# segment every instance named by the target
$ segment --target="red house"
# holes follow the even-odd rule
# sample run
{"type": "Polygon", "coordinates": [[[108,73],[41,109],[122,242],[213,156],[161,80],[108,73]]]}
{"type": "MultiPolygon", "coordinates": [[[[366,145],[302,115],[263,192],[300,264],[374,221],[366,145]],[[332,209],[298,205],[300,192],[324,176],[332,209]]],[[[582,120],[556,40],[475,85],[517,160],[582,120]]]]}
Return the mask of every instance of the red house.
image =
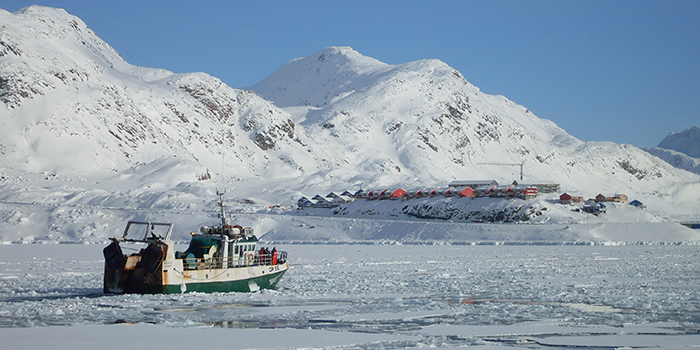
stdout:
{"type": "Polygon", "coordinates": [[[536,187],[528,186],[523,190],[524,191],[518,193],[518,197],[519,197],[526,200],[536,198],[538,194],[538,190],[536,187]]]}
{"type": "Polygon", "coordinates": [[[474,197],[474,191],[471,187],[467,186],[468,187],[463,187],[465,188],[455,190],[455,192],[458,196],[463,197],[474,197]]]}
{"type": "Polygon", "coordinates": [[[581,202],[583,201],[583,197],[579,196],[572,196],[567,193],[563,193],[560,197],[560,204],[570,204],[574,202],[581,202]]]}
{"type": "Polygon", "coordinates": [[[404,189],[398,188],[400,189],[397,189],[392,192],[391,193],[389,197],[391,199],[398,199],[402,198],[407,195],[407,191],[404,190],[404,189]]]}

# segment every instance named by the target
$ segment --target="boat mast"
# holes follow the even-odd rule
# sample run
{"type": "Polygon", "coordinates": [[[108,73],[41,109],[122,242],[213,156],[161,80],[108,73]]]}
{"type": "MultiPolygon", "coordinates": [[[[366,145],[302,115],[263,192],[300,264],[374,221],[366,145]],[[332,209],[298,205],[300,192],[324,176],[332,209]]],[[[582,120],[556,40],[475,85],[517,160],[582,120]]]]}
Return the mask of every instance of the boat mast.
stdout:
{"type": "Polygon", "coordinates": [[[221,213],[220,212],[221,223],[221,227],[223,231],[226,227],[226,224],[225,207],[223,203],[223,195],[224,193],[217,190],[217,194],[219,197],[219,202],[217,203],[220,207],[221,213]]]}

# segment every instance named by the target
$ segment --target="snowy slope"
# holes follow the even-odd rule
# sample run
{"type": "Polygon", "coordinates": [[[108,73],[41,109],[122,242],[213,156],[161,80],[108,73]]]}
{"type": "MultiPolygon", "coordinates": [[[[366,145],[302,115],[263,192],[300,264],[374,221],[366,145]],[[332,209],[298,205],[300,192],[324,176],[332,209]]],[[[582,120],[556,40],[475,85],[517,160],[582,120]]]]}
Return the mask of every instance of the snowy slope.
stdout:
{"type": "MultiPolygon", "coordinates": [[[[208,222],[216,189],[228,189],[232,208],[250,214],[275,204],[291,207],[301,195],[384,186],[442,186],[454,179],[493,179],[506,184],[518,178],[519,167],[486,163],[524,163],[525,181],[542,179],[560,182],[563,190],[583,196],[622,193],[645,202],[654,215],[681,217],[692,215],[700,204],[700,177],[677,169],[635,147],[605,142],[583,142],[503,96],[486,95],[465,80],[462,74],[438,60],[425,60],[390,66],[345,47],[331,47],[287,64],[252,88],[255,92],[235,89],[204,73],[181,74],[130,65],[77,18],[57,9],[34,6],[12,13],[0,10],[0,115],[0,239],[37,238],[52,240],[98,240],[118,233],[126,219],[150,217],[174,219],[188,231],[208,222]]],[[[265,216],[249,219],[264,233],[278,228],[265,216]]],[[[340,230],[349,230],[352,224],[342,224],[340,230]]]]}
{"type": "Polygon", "coordinates": [[[662,159],[677,168],[686,170],[700,175],[700,127],[693,127],[679,132],[674,132],[665,137],[658,146],[650,149],[644,150],[662,159]]]}
{"type": "Polygon", "coordinates": [[[437,60],[426,60],[391,66],[363,56],[348,47],[331,47],[303,59],[292,61],[252,88],[262,96],[283,107],[310,106],[306,114],[297,116],[295,120],[330,147],[348,149],[341,163],[357,165],[367,172],[386,173],[384,183],[378,182],[372,185],[386,185],[418,179],[417,183],[443,183],[445,179],[497,177],[513,181],[514,169],[474,166],[479,163],[494,162],[519,163],[538,154],[546,154],[550,145],[555,144],[565,147],[575,147],[583,143],[568,135],[551,122],[539,119],[524,108],[500,96],[485,95],[465,80],[459,72],[437,60]]]}
{"type": "Polygon", "coordinates": [[[700,158],[700,127],[696,126],[679,132],[672,132],[661,141],[657,147],[659,148],[668,149],[683,153],[694,158],[700,158]]]}
{"type": "MultiPolygon", "coordinates": [[[[301,143],[308,143],[306,133],[297,131],[288,114],[252,93],[230,88],[217,79],[202,73],[176,74],[162,70],[137,67],[127,64],[112,48],[97,37],[83,22],[61,10],[33,6],[11,14],[5,11],[0,12],[0,20],[3,24],[0,72],[3,79],[0,97],[5,106],[1,120],[3,131],[0,138],[3,165],[33,172],[42,171],[69,175],[101,174],[120,171],[164,158],[179,157],[184,162],[194,162],[201,171],[221,167],[222,158],[231,165],[230,175],[244,178],[257,176],[268,168],[284,168],[293,173],[298,166],[278,159],[293,159],[309,165],[306,149],[302,151],[301,143]],[[272,155],[265,158],[261,149],[272,155]]],[[[180,173],[176,181],[195,180],[196,173],[180,173]]]]}
{"type": "Polygon", "coordinates": [[[683,169],[700,175],[700,158],[691,157],[684,153],[679,152],[671,149],[666,149],[658,147],[646,149],[644,150],[662,159],[676,168],[683,169]]]}

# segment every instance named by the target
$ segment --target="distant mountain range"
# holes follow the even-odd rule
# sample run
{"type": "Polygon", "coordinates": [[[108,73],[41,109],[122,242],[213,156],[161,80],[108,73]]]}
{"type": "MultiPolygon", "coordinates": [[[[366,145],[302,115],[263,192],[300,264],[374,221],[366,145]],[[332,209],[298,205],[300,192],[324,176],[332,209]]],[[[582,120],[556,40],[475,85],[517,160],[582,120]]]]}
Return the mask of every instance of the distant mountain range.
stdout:
{"type": "MultiPolygon", "coordinates": [[[[550,121],[537,117],[526,108],[503,97],[485,94],[466,80],[462,73],[435,59],[390,65],[363,55],[349,47],[329,47],[304,58],[292,60],[248,90],[236,89],[205,73],[177,74],[161,69],[138,67],[126,62],[79,19],[59,9],[33,6],[11,13],[0,9],[0,100],[4,104],[0,117],[0,152],[3,194],[0,201],[27,200],[28,193],[41,196],[43,184],[19,181],[22,174],[78,178],[93,185],[85,186],[73,181],[69,197],[76,202],[156,208],[163,203],[133,194],[137,187],[143,193],[169,193],[188,186],[198,186],[212,174],[235,187],[240,194],[264,202],[292,203],[302,194],[332,190],[398,186],[444,185],[455,179],[495,179],[503,184],[518,179],[521,163],[526,181],[544,179],[560,183],[565,190],[589,197],[601,193],[629,193],[644,199],[686,204],[699,202],[697,197],[675,196],[684,190],[699,191],[700,176],[680,171],[637,147],[606,142],[581,142],[550,121]]],[[[200,202],[183,194],[181,207],[200,202]]],[[[41,201],[61,201],[46,193],[41,201]]],[[[683,141],[667,141],[685,150],[683,141]]]]}

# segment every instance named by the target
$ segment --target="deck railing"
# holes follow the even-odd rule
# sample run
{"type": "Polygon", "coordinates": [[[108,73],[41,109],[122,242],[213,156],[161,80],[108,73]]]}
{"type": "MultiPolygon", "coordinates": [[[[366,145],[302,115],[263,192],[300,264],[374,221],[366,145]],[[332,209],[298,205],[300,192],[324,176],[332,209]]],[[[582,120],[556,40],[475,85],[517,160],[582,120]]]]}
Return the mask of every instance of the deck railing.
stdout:
{"type": "Polygon", "coordinates": [[[214,269],[229,268],[249,266],[269,266],[287,263],[287,252],[283,251],[278,251],[276,256],[272,253],[240,256],[224,258],[220,257],[212,258],[184,258],[183,261],[184,270],[195,270],[214,269]]]}

